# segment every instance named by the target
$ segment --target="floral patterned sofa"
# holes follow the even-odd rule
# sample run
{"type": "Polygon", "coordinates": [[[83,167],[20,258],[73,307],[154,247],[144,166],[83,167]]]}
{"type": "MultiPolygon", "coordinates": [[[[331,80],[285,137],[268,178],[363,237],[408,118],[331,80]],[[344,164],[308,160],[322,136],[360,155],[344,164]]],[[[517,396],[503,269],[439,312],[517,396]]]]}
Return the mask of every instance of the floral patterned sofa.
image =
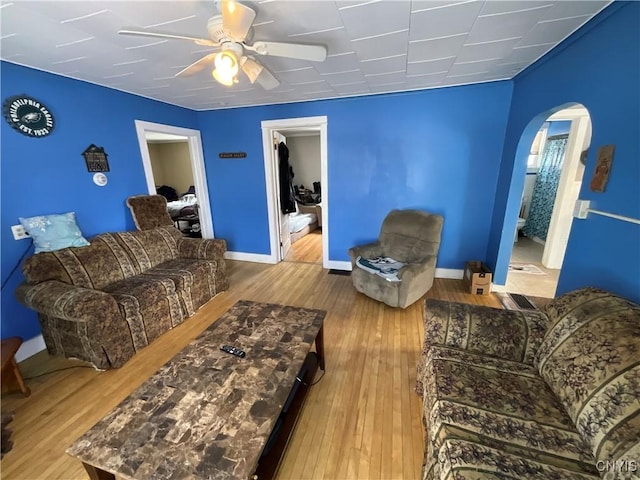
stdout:
{"type": "Polygon", "coordinates": [[[229,287],[223,255],[226,250],[226,242],[222,240],[186,238],[173,226],[163,226],[145,230],[101,234],[91,239],[90,246],[65,248],[57,251],[37,253],[24,262],[22,269],[26,281],[17,288],[16,296],[24,305],[37,311],[47,349],[51,354],[82,359],[101,369],[120,367],[137,352],[165,332],[181,323],[212,297],[229,287]]]}
{"type": "Polygon", "coordinates": [[[417,391],[423,398],[423,422],[427,432],[423,478],[445,480],[513,479],[526,480],[636,479],[640,477],[640,306],[602,290],[586,288],[560,296],[547,305],[544,312],[519,312],[426,299],[424,351],[418,366],[417,391]]]}

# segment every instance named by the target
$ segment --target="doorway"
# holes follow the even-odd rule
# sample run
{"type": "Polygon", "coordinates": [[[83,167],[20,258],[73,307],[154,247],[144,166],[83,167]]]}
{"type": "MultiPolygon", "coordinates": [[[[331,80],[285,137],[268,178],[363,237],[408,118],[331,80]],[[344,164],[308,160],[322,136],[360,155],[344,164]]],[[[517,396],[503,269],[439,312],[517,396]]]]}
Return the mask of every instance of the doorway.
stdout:
{"type": "Polygon", "coordinates": [[[312,263],[320,263],[326,268],[332,268],[328,258],[328,208],[327,161],[327,117],[306,117],[262,122],[263,145],[271,253],[270,260],[274,263],[285,261],[312,263]],[[295,200],[296,213],[282,213],[279,159],[284,150],[279,147],[281,143],[285,145],[289,160],[291,179],[292,196],[295,200]]]}
{"type": "MultiPolygon", "coordinates": [[[[188,147],[188,152],[192,182],[194,187],[194,198],[189,197],[189,201],[194,200],[195,202],[199,226],[199,234],[204,238],[214,238],[213,224],[204,161],[200,132],[195,130],[136,120],[135,125],[149,194],[157,194],[158,179],[154,175],[154,170],[148,140],[154,138],[156,142],[163,140],[175,143],[185,143],[188,147]]],[[[189,194],[189,188],[184,192],[176,190],[179,195],[185,193],[189,194]]],[[[189,229],[196,223],[192,221],[190,227],[188,220],[186,225],[189,229]]]]}
{"type": "Polygon", "coordinates": [[[507,274],[506,291],[538,297],[554,298],[573,220],[573,209],[579,194],[584,173],[584,161],[591,137],[591,124],[588,111],[579,104],[550,115],[539,129],[530,148],[518,220],[507,274]]]}

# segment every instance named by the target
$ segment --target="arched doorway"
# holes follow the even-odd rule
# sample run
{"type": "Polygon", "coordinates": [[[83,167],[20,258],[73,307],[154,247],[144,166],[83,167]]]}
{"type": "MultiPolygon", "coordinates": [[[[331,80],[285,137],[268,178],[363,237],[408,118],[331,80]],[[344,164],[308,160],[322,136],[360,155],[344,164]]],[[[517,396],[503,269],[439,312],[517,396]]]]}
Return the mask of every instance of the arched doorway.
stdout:
{"type": "MultiPolygon", "coordinates": [[[[518,146],[513,173],[514,179],[521,175],[521,181],[513,181],[508,200],[518,207],[511,210],[512,214],[505,215],[503,228],[507,231],[513,225],[513,243],[505,236],[498,252],[508,259],[504,264],[505,291],[538,297],[554,298],[572,224],[574,206],[579,194],[584,172],[584,162],[591,138],[591,121],[589,113],[585,107],[579,104],[570,104],[560,106],[538,115],[529,124],[523,133],[518,146]]],[[[499,264],[495,270],[499,277],[499,264]]]]}

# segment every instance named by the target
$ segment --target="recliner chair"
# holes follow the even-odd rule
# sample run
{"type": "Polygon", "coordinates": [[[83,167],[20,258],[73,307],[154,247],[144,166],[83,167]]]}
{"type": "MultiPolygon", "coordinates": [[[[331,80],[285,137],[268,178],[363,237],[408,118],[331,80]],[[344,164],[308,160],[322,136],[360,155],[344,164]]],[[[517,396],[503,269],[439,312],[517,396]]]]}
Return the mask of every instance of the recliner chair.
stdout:
{"type": "Polygon", "coordinates": [[[443,221],[443,216],[418,210],[392,210],[384,219],[378,240],[369,244],[354,247],[349,250],[352,266],[352,280],[356,290],[374,299],[393,307],[406,308],[421,298],[433,285],[436,267],[436,260],[440,244],[443,221]],[[385,256],[407,264],[398,273],[399,282],[392,282],[378,275],[364,270],[355,265],[358,256],[369,258],[385,256]]]}

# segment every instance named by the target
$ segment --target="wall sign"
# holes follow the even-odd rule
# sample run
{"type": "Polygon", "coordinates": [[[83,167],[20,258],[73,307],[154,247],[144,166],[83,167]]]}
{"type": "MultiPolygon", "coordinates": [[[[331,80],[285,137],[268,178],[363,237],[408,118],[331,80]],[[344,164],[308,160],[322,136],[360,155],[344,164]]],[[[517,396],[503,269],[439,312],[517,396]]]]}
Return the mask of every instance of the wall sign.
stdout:
{"type": "Polygon", "coordinates": [[[223,159],[227,159],[232,158],[230,159],[242,158],[246,158],[247,155],[246,152],[222,152],[220,153],[219,154],[219,158],[223,159]]]}
{"type": "Polygon", "coordinates": [[[50,134],[54,127],[54,118],[52,114],[46,106],[37,100],[26,95],[9,96],[3,103],[3,114],[8,124],[17,131],[27,136],[37,138],[41,138],[50,134]]]}
{"type": "Polygon", "coordinates": [[[88,172],[109,172],[110,170],[107,158],[108,154],[105,153],[104,148],[91,144],[82,154],[85,159],[86,164],[88,172]]]}

